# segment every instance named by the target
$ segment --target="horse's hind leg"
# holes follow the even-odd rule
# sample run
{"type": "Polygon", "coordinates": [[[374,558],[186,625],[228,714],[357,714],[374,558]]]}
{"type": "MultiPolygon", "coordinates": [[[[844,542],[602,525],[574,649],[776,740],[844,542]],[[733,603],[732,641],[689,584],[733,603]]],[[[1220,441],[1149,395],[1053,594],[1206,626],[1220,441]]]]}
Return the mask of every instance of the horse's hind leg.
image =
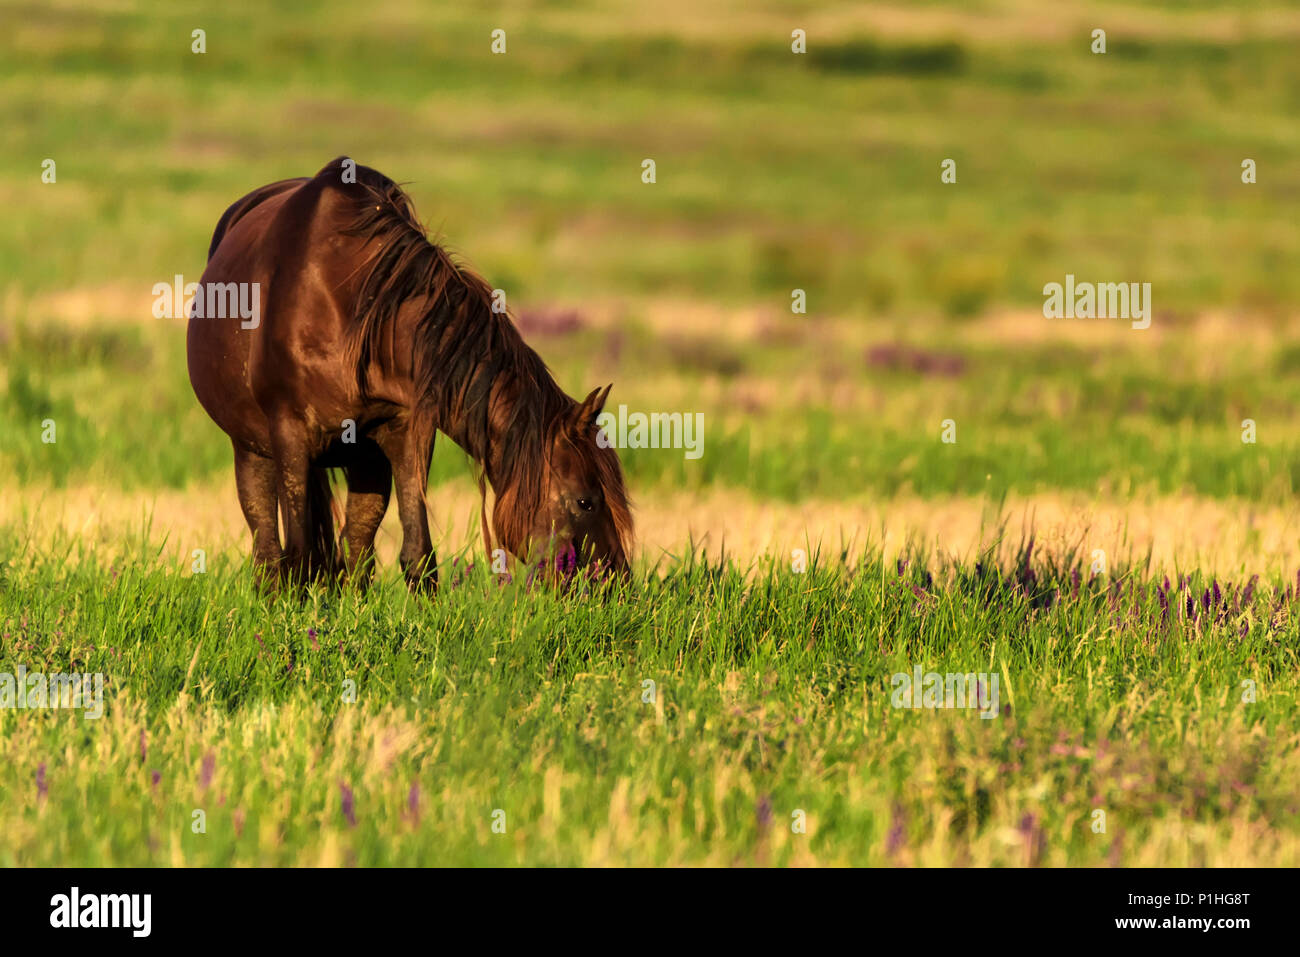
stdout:
{"type": "Polygon", "coordinates": [[[272,419],[271,437],[275,458],[274,467],[277,499],[281,510],[285,537],[282,569],[296,586],[305,586],[319,572],[322,556],[318,555],[317,541],[321,536],[316,522],[329,516],[313,514],[329,503],[315,500],[322,498],[320,483],[321,476],[313,473],[312,460],[303,424],[290,416],[272,419]]]}
{"type": "Polygon", "coordinates": [[[374,541],[377,530],[388,508],[393,480],[392,470],[387,458],[377,446],[368,443],[359,450],[359,460],[345,469],[348,490],[346,504],[346,521],[342,534],[345,566],[347,577],[363,587],[369,584],[374,572],[374,541]]]}
{"type": "Polygon", "coordinates": [[[253,559],[256,578],[260,585],[274,584],[282,557],[277,518],[276,468],[273,460],[236,447],[234,452],[236,485],[242,510],[253,537],[253,559]]]}

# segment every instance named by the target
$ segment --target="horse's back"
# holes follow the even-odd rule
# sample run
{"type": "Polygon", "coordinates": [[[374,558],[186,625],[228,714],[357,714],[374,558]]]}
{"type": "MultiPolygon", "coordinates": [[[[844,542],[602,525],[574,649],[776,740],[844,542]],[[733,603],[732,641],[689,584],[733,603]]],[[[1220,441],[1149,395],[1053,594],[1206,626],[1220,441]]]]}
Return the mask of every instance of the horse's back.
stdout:
{"type": "Polygon", "coordinates": [[[270,199],[312,183],[313,189],[304,191],[314,194],[309,203],[314,207],[324,195],[331,194],[343,205],[352,205],[364,198],[364,192],[344,190],[346,185],[356,185],[386,193],[397,188],[397,184],[388,177],[372,168],[360,165],[346,166],[350,161],[345,157],[337,157],[325,166],[312,177],[299,177],[277,181],[255,189],[229,206],[219,220],[212,237],[208,252],[208,261],[212,259],[224,239],[238,222],[270,199]]]}

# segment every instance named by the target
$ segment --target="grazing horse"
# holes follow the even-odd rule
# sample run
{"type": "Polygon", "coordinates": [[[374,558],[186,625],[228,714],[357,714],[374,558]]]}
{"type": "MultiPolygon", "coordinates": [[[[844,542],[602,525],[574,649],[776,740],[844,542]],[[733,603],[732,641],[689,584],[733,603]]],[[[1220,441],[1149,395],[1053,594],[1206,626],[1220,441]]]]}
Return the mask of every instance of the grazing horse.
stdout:
{"type": "Polygon", "coordinates": [[[598,440],[597,421],[610,388],[593,390],[581,403],[566,395],[493,297],[489,284],[427,239],[406,193],[384,175],[340,157],[312,177],[279,181],[254,191],[230,206],[217,224],[188,326],[187,349],[190,380],[200,404],[232,440],[239,500],[253,539],[253,558],[259,581],[284,576],[298,582],[338,573],[368,579],[373,565],[373,542],[395,484],[403,537],[400,562],[411,589],[437,586],[436,560],[428,526],[425,494],[436,431],[440,430],[478,462],[484,547],[492,554],[484,479],[496,493],[491,525],[501,546],[525,563],[543,565],[547,578],[570,574],[578,568],[627,574],[632,521],[617,453],[598,440]],[[231,283],[255,284],[258,317],[215,317],[201,303],[205,289],[235,290],[231,283]],[[347,488],[344,528],[336,543],[329,468],[342,468],[347,488]],[[281,547],[277,511],[286,537],[281,547]]]}

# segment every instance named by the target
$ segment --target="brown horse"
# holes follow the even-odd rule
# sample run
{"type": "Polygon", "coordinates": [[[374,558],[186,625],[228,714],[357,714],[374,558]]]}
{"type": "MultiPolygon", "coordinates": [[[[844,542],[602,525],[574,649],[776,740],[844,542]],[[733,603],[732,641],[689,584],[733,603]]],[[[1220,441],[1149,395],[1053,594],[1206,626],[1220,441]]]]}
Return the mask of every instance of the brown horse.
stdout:
{"type": "Polygon", "coordinates": [[[279,572],[297,581],[337,572],[369,578],[374,539],[395,482],[403,536],[400,561],[411,588],[437,584],[436,560],[428,526],[425,495],[435,435],[440,429],[479,463],[484,544],[492,554],[484,477],[496,493],[492,524],[499,544],[525,563],[541,562],[550,578],[582,566],[627,574],[632,522],[617,454],[597,441],[596,420],[610,389],[594,390],[580,403],[566,395],[505,313],[494,309],[493,292],[485,281],[428,240],[405,193],[387,176],[339,157],[313,177],[279,181],[252,192],[227,209],[216,227],[188,326],[188,370],[197,399],[233,442],[238,496],[253,538],[253,559],[260,580],[279,572]],[[328,468],[342,468],[347,486],[345,525],[336,544],[328,468]],[[239,290],[250,290],[255,316],[212,317],[239,290]],[[286,535],[281,547],[276,508],[286,535]]]}

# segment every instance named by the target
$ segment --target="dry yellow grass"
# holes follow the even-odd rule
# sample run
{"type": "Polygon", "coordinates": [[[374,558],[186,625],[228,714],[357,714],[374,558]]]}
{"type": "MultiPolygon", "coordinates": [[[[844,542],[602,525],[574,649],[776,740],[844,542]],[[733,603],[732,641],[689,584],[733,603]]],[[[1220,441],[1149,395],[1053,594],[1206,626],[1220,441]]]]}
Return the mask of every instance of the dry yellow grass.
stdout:
{"type": "MultiPolygon", "coordinates": [[[[970,498],[931,500],[908,497],[877,501],[809,501],[796,504],[758,500],[739,490],[714,490],[702,494],[659,492],[636,501],[637,553],[647,563],[686,552],[691,541],[714,557],[723,549],[743,565],[762,555],[790,559],[792,550],[820,543],[827,554],[880,546],[891,559],[909,545],[924,545],[936,554],[969,559],[996,537],[999,512],[986,501],[970,498]]],[[[1167,572],[1197,568],[1220,575],[1260,574],[1290,577],[1300,565],[1300,515],[1294,507],[1188,497],[1121,501],[1052,494],[1008,499],[1001,508],[1005,531],[1014,542],[1033,528],[1039,550],[1078,545],[1090,559],[1094,549],[1105,550],[1108,563],[1152,552],[1153,566],[1167,572]]],[[[102,557],[110,557],[143,529],[168,558],[187,563],[192,550],[245,552],[248,539],[232,481],[180,491],[129,492],[92,486],[53,490],[8,488],[0,499],[0,523],[24,526],[39,545],[62,533],[76,538],[102,557]]],[[[480,553],[477,492],[468,481],[433,487],[428,496],[430,519],[443,556],[464,548],[480,553]]],[[[391,507],[376,541],[382,563],[394,563],[402,539],[395,506],[391,507]]]]}

